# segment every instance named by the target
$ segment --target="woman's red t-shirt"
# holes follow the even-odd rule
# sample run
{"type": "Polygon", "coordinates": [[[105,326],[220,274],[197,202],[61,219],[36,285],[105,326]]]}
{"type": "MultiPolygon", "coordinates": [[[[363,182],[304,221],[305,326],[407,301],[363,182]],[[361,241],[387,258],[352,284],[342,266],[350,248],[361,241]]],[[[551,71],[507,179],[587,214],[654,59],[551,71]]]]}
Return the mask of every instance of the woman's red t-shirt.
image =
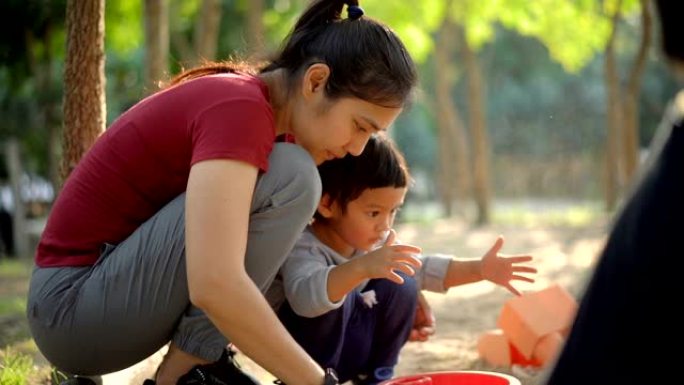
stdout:
{"type": "Polygon", "coordinates": [[[243,160],[266,172],[268,165],[268,156],[273,146],[275,135],[274,120],[266,85],[256,77],[234,74],[222,74],[200,77],[159,92],[143,100],[121,115],[94,144],[71,174],[54,204],[36,252],[36,264],[41,267],[90,265],[95,263],[105,243],[116,244],[128,237],[132,232],[174,198],[185,191],[191,166],[200,161],[219,158],[243,160]]]}

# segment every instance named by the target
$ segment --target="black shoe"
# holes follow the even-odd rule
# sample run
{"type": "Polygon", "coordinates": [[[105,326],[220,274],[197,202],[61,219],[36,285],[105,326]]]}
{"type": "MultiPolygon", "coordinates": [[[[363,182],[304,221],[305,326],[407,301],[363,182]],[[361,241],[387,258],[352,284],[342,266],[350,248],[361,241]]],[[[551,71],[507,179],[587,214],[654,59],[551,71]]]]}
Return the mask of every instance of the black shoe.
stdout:
{"type": "Polygon", "coordinates": [[[234,359],[235,352],[229,349],[226,349],[219,360],[211,364],[197,365],[179,379],[176,385],[260,385],[260,383],[252,376],[242,371],[234,359]]]}

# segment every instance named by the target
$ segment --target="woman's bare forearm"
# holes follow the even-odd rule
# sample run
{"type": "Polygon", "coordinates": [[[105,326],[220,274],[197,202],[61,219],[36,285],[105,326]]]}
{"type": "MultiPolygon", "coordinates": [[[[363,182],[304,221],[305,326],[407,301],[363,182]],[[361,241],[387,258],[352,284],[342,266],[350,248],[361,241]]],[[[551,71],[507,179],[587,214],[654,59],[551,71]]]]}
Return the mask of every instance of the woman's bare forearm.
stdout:
{"type": "Polygon", "coordinates": [[[323,383],[324,372],[294,340],[282,325],[260,292],[246,274],[242,274],[242,278],[232,277],[216,283],[218,290],[212,295],[204,295],[196,305],[205,311],[208,316],[221,332],[244,353],[265,369],[284,382],[290,384],[304,384],[319,385],[323,383]]]}

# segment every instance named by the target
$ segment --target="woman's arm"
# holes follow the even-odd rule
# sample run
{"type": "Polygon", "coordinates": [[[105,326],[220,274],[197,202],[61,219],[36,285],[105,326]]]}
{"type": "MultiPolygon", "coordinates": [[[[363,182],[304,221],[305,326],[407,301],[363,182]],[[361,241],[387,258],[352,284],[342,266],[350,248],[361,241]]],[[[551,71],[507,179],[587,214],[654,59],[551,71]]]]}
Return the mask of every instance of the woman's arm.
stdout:
{"type": "Polygon", "coordinates": [[[191,302],[203,310],[221,332],[243,352],[285,383],[319,385],[323,384],[324,372],[291,337],[279,321],[263,296],[244,270],[249,219],[249,211],[258,169],[248,163],[230,160],[210,160],[195,164],[190,171],[186,199],[186,245],[188,281],[191,302]]]}

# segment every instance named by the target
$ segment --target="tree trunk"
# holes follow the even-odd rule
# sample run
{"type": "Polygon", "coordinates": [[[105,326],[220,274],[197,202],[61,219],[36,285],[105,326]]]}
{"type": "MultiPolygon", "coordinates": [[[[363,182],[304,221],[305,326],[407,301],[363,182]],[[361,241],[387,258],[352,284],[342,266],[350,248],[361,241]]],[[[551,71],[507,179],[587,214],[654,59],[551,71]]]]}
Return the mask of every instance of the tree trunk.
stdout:
{"type": "Polygon", "coordinates": [[[168,69],[169,41],[168,14],[168,0],[144,0],[145,48],[145,67],[144,76],[145,88],[150,94],[159,89],[159,82],[163,80],[168,69]]]}
{"type": "Polygon", "coordinates": [[[264,27],[263,23],[264,1],[262,0],[251,0],[248,2],[247,17],[247,42],[250,55],[258,57],[262,54],[265,48],[264,45],[264,27]]]}
{"type": "Polygon", "coordinates": [[[199,16],[196,21],[194,39],[194,48],[199,62],[215,60],[218,44],[218,36],[221,18],[221,7],[220,0],[203,0],[202,2],[199,16]]]}
{"type": "Polygon", "coordinates": [[[63,179],[67,177],[96,139],[104,131],[106,120],[104,63],[105,65],[104,38],[104,0],[83,1],[79,0],[68,0],[66,10],[67,44],[64,75],[64,119],[63,154],[61,174],[63,179]]]}
{"type": "Polygon", "coordinates": [[[485,106],[484,83],[476,54],[470,47],[465,35],[465,31],[461,28],[460,32],[462,52],[464,59],[468,81],[468,114],[470,130],[474,148],[473,159],[474,191],[474,195],[477,208],[477,215],[476,224],[481,225],[489,223],[490,219],[490,200],[491,202],[489,159],[491,150],[487,131],[485,106]]]}
{"type": "Polygon", "coordinates": [[[619,80],[616,65],[614,44],[619,17],[619,6],[612,18],[612,30],[605,50],[604,69],[607,102],[607,123],[608,129],[606,143],[605,166],[605,202],[607,211],[612,211],[616,208],[620,182],[619,177],[620,173],[618,168],[620,163],[620,129],[622,126],[622,119],[619,80]]]}
{"type": "Polygon", "coordinates": [[[639,146],[639,118],[638,103],[641,87],[641,82],[646,64],[647,56],[651,40],[651,15],[648,0],[641,0],[641,24],[642,34],[639,49],[635,57],[634,62],[629,75],[623,109],[624,113],[624,129],[623,133],[624,157],[624,165],[625,181],[630,182],[633,178],[638,166],[639,146]]]}
{"type": "Polygon", "coordinates": [[[471,181],[468,141],[458,109],[452,98],[451,93],[455,79],[455,72],[453,56],[454,48],[452,43],[453,39],[454,25],[446,19],[438,32],[435,50],[435,89],[436,95],[435,106],[437,114],[437,120],[439,143],[439,188],[443,207],[447,216],[453,216],[455,200],[459,198],[465,203],[470,195],[471,181]]]}
{"type": "Polygon", "coordinates": [[[170,44],[174,51],[174,55],[179,56],[179,61],[182,67],[193,65],[196,60],[196,56],[190,40],[184,35],[183,31],[176,27],[181,24],[180,5],[178,4],[180,0],[170,0],[169,9],[169,24],[170,44]]]}

